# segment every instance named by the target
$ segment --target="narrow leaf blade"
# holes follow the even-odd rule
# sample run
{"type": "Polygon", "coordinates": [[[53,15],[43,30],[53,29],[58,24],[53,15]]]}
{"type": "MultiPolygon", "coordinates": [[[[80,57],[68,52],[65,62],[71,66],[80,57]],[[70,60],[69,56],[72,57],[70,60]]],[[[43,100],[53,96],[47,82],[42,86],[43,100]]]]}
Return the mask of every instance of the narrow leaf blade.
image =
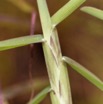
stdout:
{"type": "Polygon", "coordinates": [[[85,2],[85,0],[71,0],[66,4],[54,14],[51,18],[53,25],[55,26],[59,24],[61,22],[67,17],[73,13],[79,6],[85,2]]]}
{"type": "Polygon", "coordinates": [[[103,10],[98,9],[93,7],[85,6],[86,7],[82,7],[81,10],[82,11],[91,15],[99,19],[103,20],[103,10]]]}
{"type": "Polygon", "coordinates": [[[31,36],[25,36],[17,38],[10,39],[2,41],[0,41],[0,51],[6,50],[14,48],[23,46],[34,43],[38,43],[43,42],[43,36],[41,35],[33,35],[31,36]]]}
{"type": "Polygon", "coordinates": [[[47,87],[40,92],[35,98],[28,103],[29,104],[39,104],[46,96],[50,91],[51,89],[49,85],[48,87],[47,87]]]}
{"type": "Polygon", "coordinates": [[[72,59],[68,57],[65,57],[64,55],[63,60],[69,65],[76,71],[87,79],[93,84],[101,90],[103,91],[103,82],[97,77],[92,73],[84,67],[72,59]]]}

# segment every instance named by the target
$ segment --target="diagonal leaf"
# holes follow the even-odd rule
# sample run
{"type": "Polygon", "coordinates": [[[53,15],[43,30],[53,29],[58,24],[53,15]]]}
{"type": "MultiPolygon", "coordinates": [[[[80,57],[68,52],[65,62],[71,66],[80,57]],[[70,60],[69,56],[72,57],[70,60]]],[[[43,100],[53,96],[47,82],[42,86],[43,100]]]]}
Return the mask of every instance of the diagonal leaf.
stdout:
{"type": "Polygon", "coordinates": [[[73,69],[79,73],[87,79],[97,87],[103,91],[103,82],[97,77],[92,73],[84,67],[72,59],[68,57],[65,57],[64,55],[63,59],[66,63],[70,65],[73,69]]]}
{"type": "Polygon", "coordinates": [[[33,35],[31,36],[25,36],[17,38],[10,39],[2,41],[0,41],[0,51],[6,50],[14,48],[23,46],[34,43],[39,43],[44,41],[43,36],[41,35],[33,35]]]}
{"type": "Polygon", "coordinates": [[[48,87],[47,87],[40,92],[35,98],[28,103],[29,104],[39,104],[46,96],[50,91],[51,89],[49,85],[48,87]]]}
{"type": "Polygon", "coordinates": [[[91,15],[99,19],[103,20],[103,10],[98,9],[93,7],[85,6],[86,7],[82,7],[81,10],[82,11],[91,15]]]}
{"type": "Polygon", "coordinates": [[[66,4],[54,14],[51,18],[53,25],[55,26],[59,24],[61,22],[67,17],[73,13],[79,6],[85,2],[85,0],[71,0],[66,4]]]}

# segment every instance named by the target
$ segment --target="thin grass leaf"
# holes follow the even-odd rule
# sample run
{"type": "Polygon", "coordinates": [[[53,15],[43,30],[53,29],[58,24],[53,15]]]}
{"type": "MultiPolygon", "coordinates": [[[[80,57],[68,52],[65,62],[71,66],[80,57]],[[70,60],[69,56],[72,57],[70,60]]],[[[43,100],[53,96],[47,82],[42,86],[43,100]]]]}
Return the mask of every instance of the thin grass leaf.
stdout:
{"type": "Polygon", "coordinates": [[[67,17],[73,13],[78,7],[86,1],[87,0],[71,0],[66,4],[54,14],[51,18],[53,25],[55,26],[59,24],[61,22],[67,17]]]}
{"type": "Polygon", "coordinates": [[[79,73],[87,79],[93,84],[101,90],[103,91],[103,82],[97,77],[87,69],[72,59],[68,57],[63,57],[63,60],[69,65],[76,71],[79,73]]]}
{"type": "Polygon", "coordinates": [[[23,46],[34,43],[39,43],[44,41],[43,38],[43,36],[41,35],[34,35],[30,36],[25,36],[17,38],[9,39],[8,40],[0,41],[0,51],[6,50],[14,48],[23,46]]]}
{"type": "Polygon", "coordinates": [[[29,104],[39,104],[47,95],[51,90],[50,86],[47,87],[40,92],[35,98],[28,103],[29,104]]]}
{"type": "Polygon", "coordinates": [[[103,10],[98,9],[93,7],[85,6],[86,7],[82,7],[81,10],[82,11],[91,15],[99,19],[103,20],[103,10]]]}
{"type": "Polygon", "coordinates": [[[24,12],[30,13],[35,9],[30,5],[24,0],[7,0],[16,6],[21,10],[24,12]]]}

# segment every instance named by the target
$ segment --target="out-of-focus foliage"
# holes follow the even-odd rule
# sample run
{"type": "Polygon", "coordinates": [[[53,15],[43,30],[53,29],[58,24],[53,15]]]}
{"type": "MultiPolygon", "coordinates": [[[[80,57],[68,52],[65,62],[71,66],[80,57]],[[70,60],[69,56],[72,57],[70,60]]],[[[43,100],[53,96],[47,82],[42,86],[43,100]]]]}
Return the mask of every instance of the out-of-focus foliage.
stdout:
{"type": "Polygon", "coordinates": [[[7,0],[16,6],[21,10],[24,12],[28,13],[32,13],[30,12],[34,11],[34,9],[30,4],[29,6],[29,2],[28,4],[26,0],[7,0]]]}
{"type": "Polygon", "coordinates": [[[32,89],[40,90],[41,89],[47,86],[48,84],[48,80],[47,79],[42,77],[43,78],[38,78],[32,79],[32,83],[28,80],[29,81],[22,82],[13,86],[11,86],[7,88],[2,91],[4,99],[5,99],[9,100],[14,98],[20,95],[21,94],[25,93],[25,94],[32,91],[32,89]],[[41,81],[44,80],[43,82],[41,81]]]}

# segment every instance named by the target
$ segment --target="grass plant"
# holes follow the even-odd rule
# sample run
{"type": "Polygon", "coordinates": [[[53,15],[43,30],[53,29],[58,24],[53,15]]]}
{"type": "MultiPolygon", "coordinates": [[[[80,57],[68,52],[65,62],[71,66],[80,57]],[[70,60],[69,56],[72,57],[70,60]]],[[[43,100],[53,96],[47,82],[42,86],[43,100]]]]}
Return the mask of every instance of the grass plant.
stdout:
{"type": "MultiPolygon", "coordinates": [[[[87,79],[93,84],[103,91],[103,82],[87,69],[81,65],[79,63],[68,57],[63,56],[61,50],[59,41],[58,37],[58,33],[56,27],[60,23],[66,18],[69,16],[79,7],[86,1],[84,0],[71,0],[62,7],[52,16],[50,16],[46,0],[37,0],[37,3],[39,11],[40,17],[43,33],[43,35],[31,35],[17,38],[0,41],[0,51],[6,50],[18,47],[24,46],[29,44],[38,43],[42,43],[43,50],[46,64],[49,78],[50,84],[50,86],[45,88],[45,89],[38,94],[34,99],[27,103],[30,104],[36,104],[40,103],[47,94],[50,93],[52,104],[72,104],[72,101],[71,92],[69,78],[67,68],[67,64],[69,65],[80,74],[87,79]]],[[[103,18],[102,11],[94,8],[92,7],[83,7],[81,10],[94,16],[101,19],[103,18]]],[[[31,7],[29,7],[29,9],[27,11],[31,10],[31,7]]],[[[14,3],[13,0],[8,0],[10,1],[14,3]]],[[[20,8],[25,11],[27,9],[24,9],[20,8]]],[[[17,5],[19,5],[18,3],[17,5]]],[[[26,4],[25,5],[26,7],[26,4]]]]}

